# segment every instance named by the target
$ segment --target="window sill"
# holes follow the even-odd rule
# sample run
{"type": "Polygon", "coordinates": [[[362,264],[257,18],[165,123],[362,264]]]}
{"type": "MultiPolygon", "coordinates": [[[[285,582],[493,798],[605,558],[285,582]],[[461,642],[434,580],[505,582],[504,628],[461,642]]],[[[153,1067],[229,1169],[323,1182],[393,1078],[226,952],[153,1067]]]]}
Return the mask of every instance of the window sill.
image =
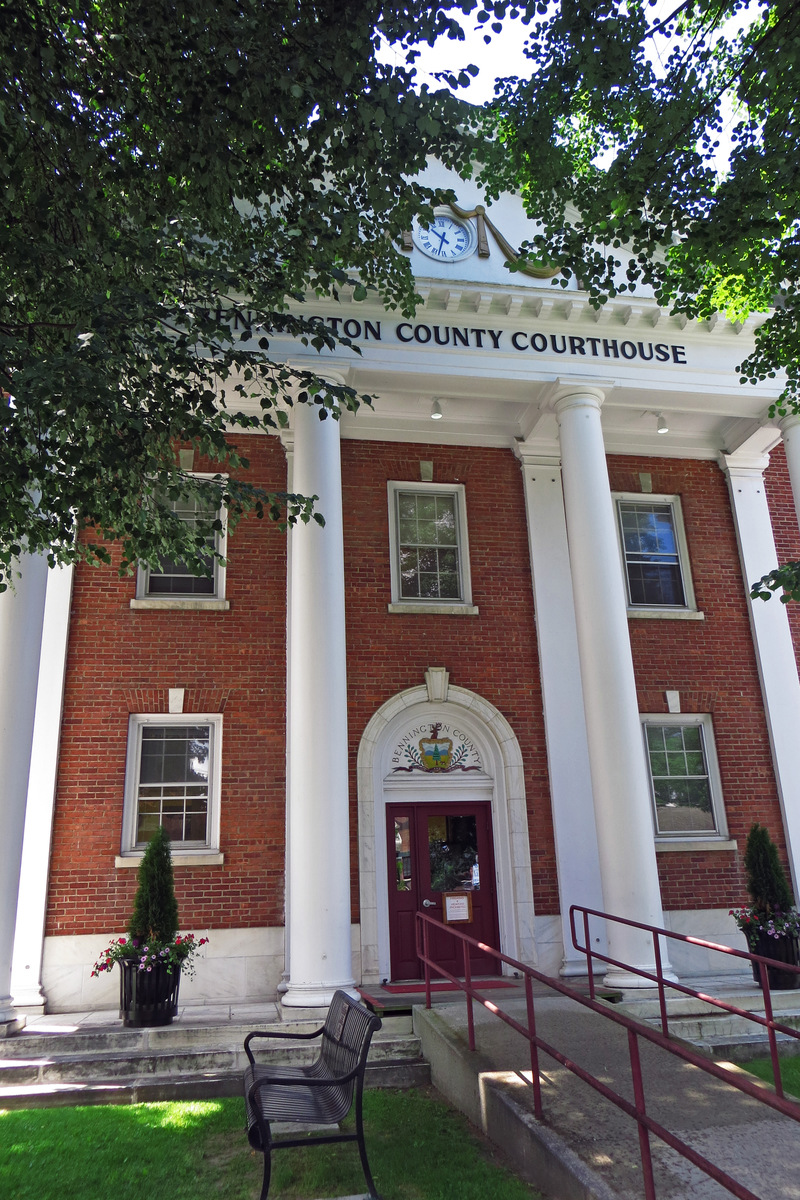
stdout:
{"type": "Polygon", "coordinates": [[[479,607],[469,604],[428,603],[422,602],[403,602],[387,604],[387,611],[391,614],[469,616],[479,616],[479,607]]]}
{"type": "MultiPolygon", "coordinates": [[[[225,853],[213,851],[201,851],[194,853],[175,853],[171,855],[173,868],[223,865],[225,853]]],[[[143,852],[115,857],[115,868],[138,868],[143,858],[143,852]]]]}
{"type": "Polygon", "coordinates": [[[205,611],[218,612],[230,610],[230,604],[229,600],[209,599],[190,599],[186,598],[174,599],[137,598],[130,600],[130,608],[140,610],[165,611],[205,611]]]}
{"type": "Polygon", "coordinates": [[[734,851],[738,849],[738,842],[734,839],[708,838],[686,838],[667,840],[656,840],[655,847],[657,853],[688,851],[734,851]]]}
{"type": "Polygon", "coordinates": [[[641,618],[648,619],[700,621],[706,620],[704,612],[696,610],[686,610],[639,608],[628,608],[627,614],[629,618],[641,618]]]}

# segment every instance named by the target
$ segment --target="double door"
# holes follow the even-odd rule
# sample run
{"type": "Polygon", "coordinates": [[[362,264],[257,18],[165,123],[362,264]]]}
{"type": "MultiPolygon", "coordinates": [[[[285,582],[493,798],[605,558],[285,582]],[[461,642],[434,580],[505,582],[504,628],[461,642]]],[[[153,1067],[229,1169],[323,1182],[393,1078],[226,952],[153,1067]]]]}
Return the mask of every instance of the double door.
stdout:
{"type": "MultiPolygon", "coordinates": [[[[466,934],[495,948],[499,941],[490,802],[456,802],[393,804],[387,806],[387,850],[389,869],[389,915],[392,980],[421,979],[424,970],[416,955],[415,914],[421,910],[443,920],[445,893],[469,893],[472,920],[455,926],[466,934]]],[[[430,956],[455,975],[463,975],[463,945],[449,934],[431,929],[430,956]]],[[[483,951],[471,951],[470,968],[475,975],[496,973],[499,969],[497,960],[483,951]]]]}

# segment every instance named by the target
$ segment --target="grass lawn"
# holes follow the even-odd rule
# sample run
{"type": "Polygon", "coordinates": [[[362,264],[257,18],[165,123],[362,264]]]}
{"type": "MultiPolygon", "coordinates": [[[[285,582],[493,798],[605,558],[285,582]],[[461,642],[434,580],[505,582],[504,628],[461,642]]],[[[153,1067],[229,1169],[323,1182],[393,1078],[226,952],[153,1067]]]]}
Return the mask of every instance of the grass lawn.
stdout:
{"type": "MultiPolygon", "coordinates": [[[[243,1102],[237,1098],[208,1101],[10,1111],[0,1111],[0,1196],[13,1200],[193,1200],[252,1200],[259,1195],[263,1158],[249,1149],[244,1132],[243,1102]]],[[[385,1200],[497,1200],[535,1200],[538,1194],[493,1160],[491,1147],[473,1133],[464,1118],[427,1092],[369,1091],[364,1098],[366,1145],[377,1187],[385,1200]]],[[[292,1149],[274,1154],[270,1197],[306,1200],[365,1192],[356,1143],[342,1145],[292,1149]]]]}
{"type": "MultiPolygon", "coordinates": [[[[800,1099],[800,1057],[781,1057],[781,1076],[785,1093],[795,1099],[800,1099]]],[[[774,1083],[771,1059],[767,1057],[747,1061],[741,1065],[761,1079],[769,1083],[774,1083]]]]}

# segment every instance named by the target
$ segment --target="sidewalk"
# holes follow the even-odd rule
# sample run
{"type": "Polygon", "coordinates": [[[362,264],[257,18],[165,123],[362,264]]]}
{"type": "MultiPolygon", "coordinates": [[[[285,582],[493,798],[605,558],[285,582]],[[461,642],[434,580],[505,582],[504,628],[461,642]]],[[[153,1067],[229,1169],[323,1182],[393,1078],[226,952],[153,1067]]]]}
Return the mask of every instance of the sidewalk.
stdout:
{"type": "MultiPolygon", "coordinates": [[[[415,1008],[415,1027],[431,1065],[433,1084],[501,1145],[521,1173],[560,1200],[640,1200],[644,1193],[636,1122],[546,1054],[539,1057],[545,1122],[534,1120],[528,1043],[480,1005],[475,1005],[477,1052],[468,1051],[465,1000],[431,1009],[415,1008]]],[[[763,1200],[800,1200],[800,1126],[671,1054],[639,1039],[648,1114],[727,1172],[763,1200]]],[[[565,1055],[633,1102],[633,1091],[626,1029],[552,992],[535,1000],[537,1032],[565,1055]]],[[[652,1136],[657,1200],[722,1200],[732,1194],[652,1136]]],[[[492,1001],[523,1024],[527,1023],[524,1000],[492,996],[492,1001]]]]}

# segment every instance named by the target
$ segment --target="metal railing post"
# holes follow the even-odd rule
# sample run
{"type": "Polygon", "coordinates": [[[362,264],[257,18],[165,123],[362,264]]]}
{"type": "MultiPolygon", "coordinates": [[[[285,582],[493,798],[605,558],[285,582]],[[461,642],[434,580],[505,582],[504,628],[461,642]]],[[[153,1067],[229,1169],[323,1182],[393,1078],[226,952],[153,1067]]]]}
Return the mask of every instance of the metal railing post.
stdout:
{"type": "Polygon", "coordinates": [[[543,1108],[541,1094],[541,1087],[539,1071],[538,1048],[536,1040],[536,1033],[535,1014],[532,987],[532,977],[526,972],[525,977],[526,996],[531,1064],[532,1084],[534,1096],[534,1109],[535,1115],[539,1120],[543,1120],[543,1108]]]}
{"type": "Polygon", "coordinates": [[[645,1194],[646,1200],[656,1200],[649,1130],[639,1118],[646,1115],[644,1091],[639,1052],[638,1039],[634,1030],[628,1028],[628,1038],[635,1104],[636,1109],[645,1194]]]}
{"type": "Polygon", "coordinates": [[[428,932],[429,928],[427,918],[423,916],[423,948],[425,972],[425,981],[426,1009],[431,1009],[431,988],[429,943],[428,932]]]}
{"type": "Polygon", "coordinates": [[[466,988],[468,1029],[469,1049],[474,1052],[476,1048],[475,1037],[471,971],[469,956],[469,944],[465,939],[462,942],[463,951],[464,973],[466,988]]]}
{"type": "Polygon", "coordinates": [[[659,934],[656,931],[653,935],[654,953],[657,977],[658,979],[659,1003],[660,1007],[662,1031],[665,1037],[669,1037],[668,1021],[661,955],[659,934]]]}
{"type": "Polygon", "coordinates": [[[595,990],[592,953],[589,926],[589,915],[587,911],[583,909],[584,927],[584,941],[586,949],[589,990],[590,998],[595,1000],[595,990]]]}
{"type": "Polygon", "coordinates": [[[771,1062],[773,1071],[774,1083],[776,1094],[781,1098],[784,1094],[783,1090],[781,1070],[777,1044],[777,1037],[773,1021],[773,1012],[768,977],[768,968],[766,963],[760,961],[759,966],[760,980],[764,1002],[771,1062]]]}

